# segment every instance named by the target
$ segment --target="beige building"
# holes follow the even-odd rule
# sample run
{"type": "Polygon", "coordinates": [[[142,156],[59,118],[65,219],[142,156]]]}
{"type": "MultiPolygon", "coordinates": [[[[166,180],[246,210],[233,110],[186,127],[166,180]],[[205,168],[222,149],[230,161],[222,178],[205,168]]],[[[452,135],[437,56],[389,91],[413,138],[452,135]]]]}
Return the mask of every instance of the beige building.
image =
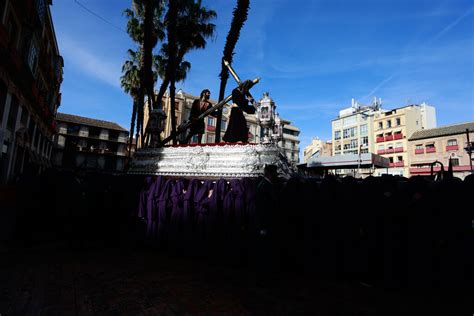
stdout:
{"type": "Polygon", "coordinates": [[[374,114],[373,123],[373,128],[376,147],[375,153],[383,156],[389,158],[390,164],[390,168],[386,169],[381,169],[376,172],[377,176],[385,173],[409,177],[410,156],[408,150],[408,139],[417,131],[436,127],[436,113],[434,107],[424,104],[420,105],[411,105],[387,111],[382,111],[374,114]]]}
{"type": "MultiPolygon", "coordinates": [[[[299,160],[299,137],[300,130],[296,127],[292,125],[290,121],[282,119],[284,124],[283,131],[283,140],[279,143],[280,147],[284,150],[288,159],[297,164],[299,160]]],[[[192,104],[200,96],[195,96],[180,90],[176,92],[175,101],[175,113],[177,126],[189,118],[192,104]]],[[[244,113],[249,131],[249,143],[260,143],[261,131],[257,123],[255,115],[251,115],[244,113]]],[[[202,143],[215,143],[215,134],[217,121],[215,117],[209,116],[205,118],[205,133],[202,139],[202,143]]],[[[171,120],[169,120],[171,114],[169,93],[163,97],[162,103],[163,109],[167,117],[165,125],[165,129],[162,135],[162,139],[170,135],[171,127],[171,120]]],[[[221,139],[223,138],[228,124],[230,114],[231,106],[232,105],[228,104],[223,107],[223,112],[221,126],[221,139]]],[[[144,122],[145,127],[148,120],[148,109],[145,105],[144,122]]],[[[197,142],[197,136],[194,136],[191,140],[192,144],[197,142]]],[[[210,100],[211,104],[216,104],[217,100],[210,100]]]]}
{"type": "MultiPolygon", "coordinates": [[[[451,157],[454,175],[459,178],[464,179],[468,174],[472,173],[469,160],[469,155],[465,149],[467,146],[467,138],[466,129],[469,130],[469,139],[474,146],[474,122],[443,126],[438,128],[426,129],[415,132],[409,139],[408,144],[408,152],[410,164],[410,175],[430,175],[431,171],[431,164],[436,161],[441,162],[444,166],[445,171],[448,171],[449,160],[451,157]]],[[[435,165],[433,171],[440,171],[440,165],[435,165]]]]}
{"type": "Polygon", "coordinates": [[[57,113],[56,118],[58,128],[58,132],[55,136],[54,141],[54,148],[53,163],[56,168],[73,170],[80,169],[102,172],[112,173],[123,172],[126,160],[128,136],[128,131],[114,122],[103,121],[85,117],[61,113],[57,113]]]}
{"type": "Polygon", "coordinates": [[[327,157],[332,156],[332,142],[330,141],[325,141],[318,139],[320,138],[314,138],[316,139],[312,139],[312,143],[305,147],[303,154],[303,162],[306,163],[308,162],[310,158],[315,157],[327,157]]]}
{"type": "Polygon", "coordinates": [[[341,110],[338,117],[332,121],[332,155],[338,155],[355,154],[373,152],[374,144],[373,121],[374,115],[381,112],[380,107],[381,101],[375,99],[371,106],[363,106],[353,99],[352,100],[352,107],[341,110]]]}

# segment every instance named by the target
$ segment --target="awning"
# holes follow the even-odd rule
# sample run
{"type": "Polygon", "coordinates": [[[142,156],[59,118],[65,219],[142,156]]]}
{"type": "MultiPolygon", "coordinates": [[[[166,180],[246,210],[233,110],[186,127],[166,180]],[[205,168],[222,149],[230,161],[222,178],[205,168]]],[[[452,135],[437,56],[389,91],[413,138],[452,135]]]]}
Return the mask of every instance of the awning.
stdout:
{"type": "Polygon", "coordinates": [[[388,168],[390,164],[389,158],[384,157],[371,153],[365,153],[360,155],[354,154],[341,155],[326,157],[315,157],[310,159],[307,163],[306,168],[336,169],[343,169],[356,168],[360,166],[362,168],[372,167],[381,168],[388,168]]]}

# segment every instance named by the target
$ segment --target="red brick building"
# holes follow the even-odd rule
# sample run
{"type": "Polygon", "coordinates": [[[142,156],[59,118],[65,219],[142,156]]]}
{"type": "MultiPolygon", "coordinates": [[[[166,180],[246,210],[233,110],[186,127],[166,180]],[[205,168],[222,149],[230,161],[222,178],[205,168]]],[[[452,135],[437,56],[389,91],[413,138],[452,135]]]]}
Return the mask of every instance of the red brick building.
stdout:
{"type": "Polygon", "coordinates": [[[60,86],[62,81],[63,65],[63,60],[59,52],[49,6],[52,5],[52,0],[0,0],[0,156],[0,183],[5,183],[11,181],[23,173],[37,174],[50,165],[52,146],[52,137],[55,132],[55,124],[53,118],[61,101],[60,86]]]}

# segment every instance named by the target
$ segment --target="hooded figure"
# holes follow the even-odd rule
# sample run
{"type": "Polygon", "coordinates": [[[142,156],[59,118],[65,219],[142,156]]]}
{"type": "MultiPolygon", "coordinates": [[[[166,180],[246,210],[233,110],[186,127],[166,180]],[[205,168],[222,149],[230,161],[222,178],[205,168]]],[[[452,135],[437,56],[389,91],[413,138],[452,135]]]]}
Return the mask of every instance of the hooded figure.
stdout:
{"type": "Polygon", "coordinates": [[[248,103],[253,103],[253,99],[247,91],[253,86],[253,81],[247,80],[242,82],[240,86],[232,91],[232,99],[234,104],[232,108],[227,129],[223,139],[225,142],[229,142],[233,143],[238,142],[248,142],[248,129],[246,120],[243,112],[246,112],[248,114],[254,114],[255,110],[254,106],[248,103]]]}

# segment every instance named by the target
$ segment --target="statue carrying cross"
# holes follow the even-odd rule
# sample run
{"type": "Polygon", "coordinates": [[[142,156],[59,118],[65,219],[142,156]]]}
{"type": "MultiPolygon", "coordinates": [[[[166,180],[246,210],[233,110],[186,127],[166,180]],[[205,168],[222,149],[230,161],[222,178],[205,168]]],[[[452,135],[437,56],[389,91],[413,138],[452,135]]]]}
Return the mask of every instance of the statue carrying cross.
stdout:
{"type": "MultiPolygon", "coordinates": [[[[233,100],[234,103],[239,102],[246,96],[250,95],[249,91],[253,86],[259,82],[260,78],[256,78],[252,80],[246,80],[242,82],[239,82],[239,86],[233,90],[232,94],[227,96],[227,97],[218,103],[204,111],[196,120],[192,121],[185,121],[179,125],[176,131],[172,131],[170,135],[163,140],[158,144],[158,147],[162,147],[166,144],[176,136],[179,136],[180,140],[184,142],[186,138],[186,134],[192,126],[194,122],[201,120],[222,107],[230,101],[233,100]]],[[[227,63],[226,65],[230,71],[233,76],[237,76],[234,70],[229,66],[231,65],[227,63]]]]}

